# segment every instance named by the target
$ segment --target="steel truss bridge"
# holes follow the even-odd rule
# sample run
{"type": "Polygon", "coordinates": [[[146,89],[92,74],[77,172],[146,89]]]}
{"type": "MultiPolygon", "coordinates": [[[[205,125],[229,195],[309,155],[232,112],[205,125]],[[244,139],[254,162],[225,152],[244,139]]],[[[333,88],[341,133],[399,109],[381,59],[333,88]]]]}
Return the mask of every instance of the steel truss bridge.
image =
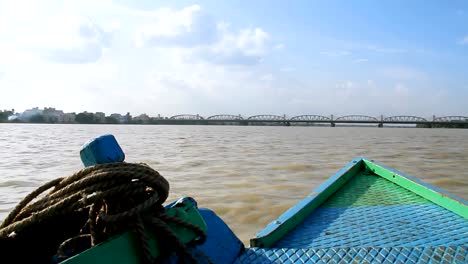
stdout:
{"type": "Polygon", "coordinates": [[[422,124],[432,128],[433,125],[456,124],[468,124],[468,116],[445,116],[439,117],[433,116],[431,120],[422,117],[406,115],[390,116],[385,116],[376,117],[364,115],[347,115],[338,117],[318,115],[300,115],[291,117],[265,114],[246,117],[239,115],[222,114],[209,116],[205,118],[199,115],[187,114],[183,114],[173,116],[169,118],[157,120],[157,123],[164,124],[195,124],[206,125],[227,124],[250,125],[282,125],[286,126],[304,124],[329,124],[334,127],[337,124],[375,124],[381,128],[384,124],[409,125],[417,125],[422,124]]]}

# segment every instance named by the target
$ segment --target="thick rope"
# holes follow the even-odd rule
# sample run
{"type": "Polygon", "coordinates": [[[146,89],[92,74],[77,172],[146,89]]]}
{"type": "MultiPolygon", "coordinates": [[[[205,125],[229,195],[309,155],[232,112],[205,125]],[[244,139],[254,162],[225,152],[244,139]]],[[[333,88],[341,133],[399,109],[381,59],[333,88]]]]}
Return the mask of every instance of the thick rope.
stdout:
{"type": "MultiPolygon", "coordinates": [[[[120,198],[127,198],[128,194],[127,192],[134,193],[134,187],[141,189],[142,186],[140,182],[153,189],[152,194],[152,198],[122,212],[123,216],[129,216],[137,211],[141,211],[147,209],[153,204],[162,204],[168,196],[169,183],[156,171],[145,165],[140,164],[122,163],[112,163],[110,164],[104,164],[86,168],[67,178],[57,179],[50,182],[40,187],[29,195],[9,214],[0,227],[0,237],[6,234],[16,230],[25,228],[34,223],[40,220],[45,220],[56,214],[65,214],[78,209],[87,207],[97,201],[123,195],[125,196],[120,198]],[[54,187],[54,183],[57,186],[48,194],[31,205],[26,205],[47,189],[54,187]]],[[[119,199],[123,202],[125,199],[119,199]]]]}
{"type": "Polygon", "coordinates": [[[149,225],[154,227],[158,239],[167,238],[169,243],[161,243],[167,251],[161,250],[163,256],[174,250],[179,253],[179,259],[187,259],[196,264],[196,259],[190,254],[186,246],[178,240],[167,224],[171,222],[192,229],[201,239],[195,243],[200,243],[204,241],[205,237],[204,231],[194,225],[173,217],[166,215],[161,204],[167,199],[169,188],[168,182],[156,171],[144,164],[122,163],[110,163],[97,165],[83,169],[69,177],[56,179],[45,184],[24,198],[11,212],[0,226],[0,238],[12,238],[32,230],[38,224],[50,222],[68,215],[75,215],[83,210],[88,211],[87,218],[83,219],[82,230],[75,231],[76,235],[62,241],[58,247],[57,256],[64,259],[66,248],[88,238],[91,246],[95,245],[111,237],[128,230],[135,230],[141,244],[144,263],[153,263],[143,226],[149,225]],[[44,194],[44,192],[53,188],[49,193],[44,194]]]}

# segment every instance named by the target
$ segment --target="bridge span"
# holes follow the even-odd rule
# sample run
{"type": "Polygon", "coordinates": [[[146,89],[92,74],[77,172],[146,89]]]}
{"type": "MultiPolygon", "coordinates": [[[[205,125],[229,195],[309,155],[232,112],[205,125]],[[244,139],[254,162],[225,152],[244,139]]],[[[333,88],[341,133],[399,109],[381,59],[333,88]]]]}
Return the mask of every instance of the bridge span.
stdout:
{"type": "Polygon", "coordinates": [[[328,116],[313,114],[293,116],[291,117],[267,114],[256,115],[245,117],[240,115],[224,114],[213,115],[206,118],[196,114],[184,114],[180,115],[175,115],[169,118],[154,120],[158,124],[187,124],[210,125],[220,125],[224,124],[237,125],[278,125],[282,126],[301,125],[312,125],[317,124],[335,126],[338,124],[374,124],[380,128],[387,124],[392,125],[424,125],[424,127],[432,127],[438,125],[443,125],[450,124],[457,125],[461,124],[464,125],[468,124],[468,116],[443,116],[439,117],[433,116],[431,120],[421,117],[408,115],[386,116],[375,117],[364,115],[347,115],[336,117],[332,115],[328,116]]]}

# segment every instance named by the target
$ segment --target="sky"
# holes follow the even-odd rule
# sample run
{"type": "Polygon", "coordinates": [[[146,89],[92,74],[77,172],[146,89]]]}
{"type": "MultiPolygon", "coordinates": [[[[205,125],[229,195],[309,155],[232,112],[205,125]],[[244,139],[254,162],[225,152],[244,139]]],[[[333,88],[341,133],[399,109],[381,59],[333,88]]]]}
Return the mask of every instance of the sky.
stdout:
{"type": "Polygon", "coordinates": [[[220,114],[250,115],[271,114],[292,116],[306,114],[336,115],[361,114],[376,116],[411,115],[426,117],[450,115],[468,115],[468,1],[406,0],[359,1],[331,0],[277,1],[273,0],[203,1],[152,1],[115,0],[45,1],[0,0],[0,109],[14,109],[20,112],[33,107],[53,107],[69,112],[93,112],[142,114],[170,116],[178,114],[198,114],[205,116],[220,114]]]}

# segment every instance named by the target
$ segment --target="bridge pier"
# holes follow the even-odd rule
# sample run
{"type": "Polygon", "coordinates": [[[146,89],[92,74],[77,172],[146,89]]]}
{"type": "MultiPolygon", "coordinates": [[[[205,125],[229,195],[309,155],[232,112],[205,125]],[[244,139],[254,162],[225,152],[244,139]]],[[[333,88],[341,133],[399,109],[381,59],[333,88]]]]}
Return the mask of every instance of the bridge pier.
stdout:
{"type": "Polygon", "coordinates": [[[383,126],[383,123],[379,123],[378,126],[380,128],[384,127],[383,126]]]}
{"type": "Polygon", "coordinates": [[[331,122],[331,127],[335,127],[335,123],[331,122]]]}

